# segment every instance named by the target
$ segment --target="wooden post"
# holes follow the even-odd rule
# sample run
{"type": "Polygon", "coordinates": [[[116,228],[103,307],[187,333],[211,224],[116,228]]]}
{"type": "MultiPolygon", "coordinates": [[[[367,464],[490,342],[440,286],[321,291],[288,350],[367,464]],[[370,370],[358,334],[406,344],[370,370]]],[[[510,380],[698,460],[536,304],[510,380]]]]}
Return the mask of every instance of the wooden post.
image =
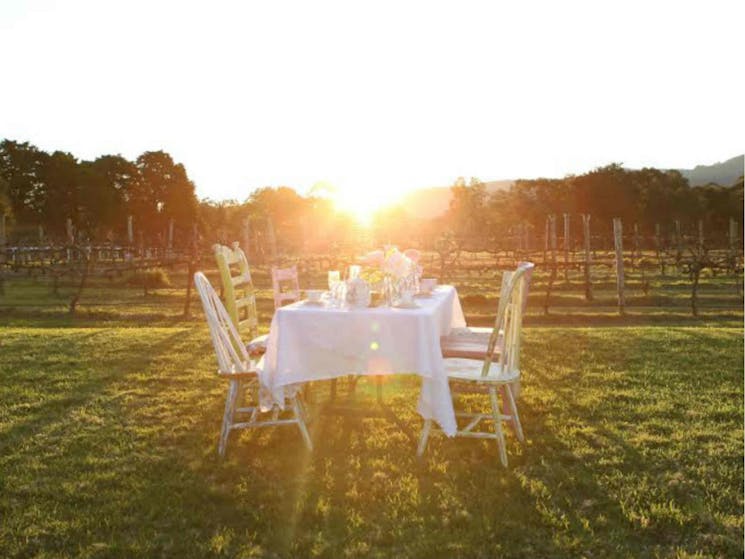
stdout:
{"type": "Polygon", "coordinates": [[[590,226],[590,214],[582,214],[584,245],[584,260],[585,292],[585,298],[588,302],[593,300],[591,274],[591,249],[590,226]]]}
{"type": "Polygon", "coordinates": [[[550,216],[547,216],[545,224],[544,244],[543,257],[543,261],[547,263],[547,259],[548,253],[550,240],[550,216]]]}
{"type": "Polygon", "coordinates": [[[679,220],[675,220],[675,234],[676,256],[676,265],[679,265],[682,256],[683,248],[682,250],[683,241],[682,243],[681,225],[679,220]]]}
{"type": "Polygon", "coordinates": [[[662,244],[661,237],[660,224],[656,222],[655,227],[655,249],[656,253],[659,263],[661,276],[665,277],[665,263],[664,256],[662,252],[662,244]]]}
{"type": "Polygon", "coordinates": [[[278,258],[277,253],[277,247],[275,231],[271,217],[267,216],[267,221],[266,225],[267,231],[267,240],[269,244],[270,255],[273,263],[276,263],[278,258]]]}
{"type": "Polygon", "coordinates": [[[569,238],[570,232],[570,214],[564,212],[563,216],[564,222],[563,248],[564,250],[564,261],[565,267],[564,271],[565,281],[567,284],[569,281],[569,258],[570,242],[569,238]]]}
{"type": "Polygon", "coordinates": [[[704,232],[704,224],[702,219],[698,219],[698,246],[700,251],[704,250],[705,243],[704,232]]]}
{"type": "Polygon", "coordinates": [[[168,241],[167,248],[171,251],[173,247],[173,241],[174,225],[174,221],[171,217],[171,219],[169,219],[168,234],[168,241]]]}
{"type": "Polygon", "coordinates": [[[632,268],[635,268],[641,264],[637,261],[641,259],[640,246],[640,241],[639,234],[638,223],[634,222],[634,231],[633,238],[634,248],[631,261],[632,263],[632,268]]]}
{"type": "Polygon", "coordinates": [[[624,273],[623,250],[622,227],[622,222],[620,218],[613,218],[613,227],[615,251],[616,257],[616,270],[617,282],[618,302],[619,314],[624,314],[625,303],[624,292],[624,273]]]}
{"type": "Polygon", "coordinates": [[[68,217],[66,221],[66,225],[67,243],[68,247],[66,250],[67,263],[71,262],[72,258],[72,252],[69,247],[73,245],[74,241],[74,233],[71,218],[68,217]]]}
{"type": "Polygon", "coordinates": [[[245,217],[242,221],[242,238],[243,236],[242,248],[248,260],[250,251],[250,241],[251,237],[250,222],[250,217],[245,217]]]}
{"type": "MultiPolygon", "coordinates": [[[[4,213],[0,215],[0,250],[0,264],[6,263],[6,251],[1,247],[5,247],[7,242],[6,231],[6,217],[4,213]]],[[[0,295],[5,295],[4,275],[3,266],[0,266],[0,295]]]]}
{"type": "Polygon", "coordinates": [[[557,242],[556,219],[556,215],[549,215],[550,223],[550,235],[551,243],[552,259],[555,264],[557,260],[557,242]]]}
{"type": "Polygon", "coordinates": [[[133,216],[129,215],[127,219],[127,235],[128,243],[130,246],[134,245],[133,222],[133,216]]]}
{"type": "Polygon", "coordinates": [[[556,223],[556,216],[552,214],[547,217],[546,227],[547,229],[547,246],[550,238],[551,258],[550,265],[545,259],[544,262],[550,267],[550,275],[547,283],[546,294],[544,302],[544,314],[548,316],[549,312],[550,298],[553,286],[557,273],[557,252],[556,223]]]}
{"type": "Polygon", "coordinates": [[[734,219],[730,217],[729,224],[729,260],[731,268],[731,272],[734,277],[736,290],[737,294],[740,295],[740,283],[738,275],[739,247],[739,237],[738,222],[734,219]]]}
{"type": "Polygon", "coordinates": [[[738,222],[734,219],[730,217],[729,224],[729,247],[730,251],[734,256],[737,252],[738,238],[738,222]]]}

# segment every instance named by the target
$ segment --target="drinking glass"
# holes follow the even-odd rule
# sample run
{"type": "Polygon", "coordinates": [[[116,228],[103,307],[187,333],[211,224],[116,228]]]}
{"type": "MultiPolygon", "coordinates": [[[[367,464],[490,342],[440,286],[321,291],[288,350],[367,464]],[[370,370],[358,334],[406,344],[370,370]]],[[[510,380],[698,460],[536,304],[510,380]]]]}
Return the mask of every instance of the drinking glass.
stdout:
{"type": "Polygon", "coordinates": [[[331,304],[334,306],[338,297],[338,291],[339,285],[341,281],[340,272],[336,270],[328,271],[328,284],[330,296],[331,304]]]}

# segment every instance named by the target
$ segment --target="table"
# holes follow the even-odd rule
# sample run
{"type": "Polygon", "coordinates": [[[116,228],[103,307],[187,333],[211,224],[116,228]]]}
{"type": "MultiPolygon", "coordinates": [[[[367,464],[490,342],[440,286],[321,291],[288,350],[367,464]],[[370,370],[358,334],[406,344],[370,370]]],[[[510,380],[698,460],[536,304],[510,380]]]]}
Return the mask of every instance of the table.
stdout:
{"type": "Polygon", "coordinates": [[[457,429],[452,399],[440,347],[440,337],[449,334],[452,328],[465,327],[465,321],[456,289],[451,286],[437,286],[430,297],[415,299],[418,309],[381,307],[357,309],[347,307],[335,308],[324,305],[311,305],[303,301],[278,309],[273,317],[265,354],[258,366],[263,387],[263,407],[270,408],[273,403],[284,405],[285,390],[299,383],[336,378],[350,374],[367,375],[414,373],[422,377],[422,385],[417,410],[423,418],[435,420],[448,436],[453,436],[457,429]]]}

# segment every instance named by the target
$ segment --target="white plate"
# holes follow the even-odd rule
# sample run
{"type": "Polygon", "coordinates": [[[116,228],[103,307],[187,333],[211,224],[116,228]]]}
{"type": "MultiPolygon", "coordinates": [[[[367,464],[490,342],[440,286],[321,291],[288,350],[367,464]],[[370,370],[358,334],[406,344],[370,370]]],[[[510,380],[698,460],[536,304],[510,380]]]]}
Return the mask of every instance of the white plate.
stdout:
{"type": "Polygon", "coordinates": [[[429,291],[425,292],[419,292],[414,295],[415,298],[428,298],[432,297],[433,293],[432,291],[429,291]]]}

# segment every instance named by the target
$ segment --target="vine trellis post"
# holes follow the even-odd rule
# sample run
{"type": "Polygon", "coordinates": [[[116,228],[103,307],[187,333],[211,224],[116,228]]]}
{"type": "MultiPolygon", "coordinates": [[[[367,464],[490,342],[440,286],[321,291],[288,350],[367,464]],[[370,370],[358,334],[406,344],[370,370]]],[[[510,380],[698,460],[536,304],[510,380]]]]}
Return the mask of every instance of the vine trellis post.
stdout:
{"type": "Polygon", "coordinates": [[[251,236],[250,219],[247,215],[242,221],[242,248],[247,258],[250,258],[250,242],[251,236]]]}
{"type": "Polygon", "coordinates": [[[550,274],[546,290],[546,294],[544,304],[544,314],[549,315],[549,305],[551,293],[557,273],[557,246],[556,223],[556,216],[552,214],[546,218],[546,243],[545,241],[546,250],[550,247],[551,263],[549,264],[550,270],[550,274]]]}
{"type": "Polygon", "coordinates": [[[619,313],[624,314],[625,305],[624,288],[624,270],[623,251],[622,222],[620,218],[613,218],[613,226],[615,253],[615,260],[617,287],[619,313]]]}
{"type": "Polygon", "coordinates": [[[133,217],[134,216],[130,215],[127,218],[127,237],[128,243],[130,246],[134,245],[134,240],[133,221],[133,217]]]}
{"type": "Polygon", "coordinates": [[[270,216],[267,216],[266,221],[267,240],[269,245],[270,255],[272,262],[276,264],[278,260],[278,256],[276,235],[274,227],[273,222],[270,216]]]}
{"type": "Polygon", "coordinates": [[[564,278],[566,283],[569,283],[569,271],[570,231],[570,213],[563,213],[563,222],[564,226],[563,235],[564,266],[564,278]]]}
{"type": "Polygon", "coordinates": [[[590,214],[582,214],[584,245],[584,269],[585,291],[585,298],[588,302],[593,300],[591,273],[591,248],[590,225],[590,214]]]}

